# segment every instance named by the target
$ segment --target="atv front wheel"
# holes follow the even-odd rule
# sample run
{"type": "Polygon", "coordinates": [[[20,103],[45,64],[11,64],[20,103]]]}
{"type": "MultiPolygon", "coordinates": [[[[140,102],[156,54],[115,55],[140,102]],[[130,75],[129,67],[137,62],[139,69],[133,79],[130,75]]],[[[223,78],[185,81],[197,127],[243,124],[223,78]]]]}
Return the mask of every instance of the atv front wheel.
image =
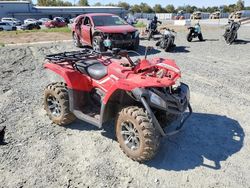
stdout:
{"type": "Polygon", "coordinates": [[[116,121],[116,136],[121,148],[126,155],[133,160],[141,162],[152,159],[155,155],[158,149],[160,137],[158,132],[155,128],[150,118],[144,110],[144,109],[134,106],[123,108],[118,117],[116,121]]]}
{"type": "Polygon", "coordinates": [[[73,113],[70,112],[69,107],[69,103],[68,90],[66,84],[62,82],[57,82],[55,83],[49,84],[45,90],[44,95],[45,95],[44,100],[44,108],[46,111],[49,117],[54,123],[62,126],[67,125],[73,122],[76,118],[73,113]]]}

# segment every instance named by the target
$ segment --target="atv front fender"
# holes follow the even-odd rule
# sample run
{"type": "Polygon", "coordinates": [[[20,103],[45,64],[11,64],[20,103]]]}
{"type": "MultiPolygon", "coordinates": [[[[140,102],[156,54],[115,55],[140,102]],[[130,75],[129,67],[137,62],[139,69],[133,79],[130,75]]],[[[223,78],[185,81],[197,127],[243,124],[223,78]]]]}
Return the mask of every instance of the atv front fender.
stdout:
{"type": "MultiPolygon", "coordinates": [[[[162,128],[154,113],[151,108],[154,106],[150,99],[151,94],[149,93],[147,89],[141,88],[137,88],[131,91],[138,102],[141,102],[149,115],[151,117],[156,129],[157,129],[162,136],[171,136],[177,133],[182,129],[184,124],[189,117],[190,117],[192,113],[192,109],[188,99],[187,101],[181,104],[177,104],[173,106],[174,103],[171,102],[176,102],[180,100],[178,99],[172,98],[172,96],[168,97],[166,95],[167,100],[163,98],[162,99],[166,100],[166,106],[164,109],[160,106],[156,107],[159,109],[164,110],[172,114],[179,114],[183,116],[179,124],[174,131],[166,133],[162,128]],[[185,113],[186,107],[189,111],[186,115],[185,113]],[[171,107],[177,106],[176,107],[176,109],[175,109],[171,107]]],[[[188,87],[187,85],[182,83],[181,87],[180,85],[181,90],[186,94],[182,95],[186,97],[184,98],[190,98],[188,97],[187,96],[188,87]]]]}
{"type": "Polygon", "coordinates": [[[91,89],[91,84],[89,79],[81,73],[69,68],[60,66],[56,64],[51,63],[47,63],[43,66],[47,69],[51,70],[62,77],[67,85],[68,88],[70,89],[84,91],[90,91],[91,89]]]}

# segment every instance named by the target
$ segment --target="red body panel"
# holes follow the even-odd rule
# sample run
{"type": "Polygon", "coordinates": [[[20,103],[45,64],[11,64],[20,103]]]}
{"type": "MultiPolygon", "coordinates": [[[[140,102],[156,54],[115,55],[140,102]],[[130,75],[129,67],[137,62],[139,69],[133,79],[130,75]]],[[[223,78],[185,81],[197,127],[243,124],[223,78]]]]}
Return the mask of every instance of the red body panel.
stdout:
{"type": "Polygon", "coordinates": [[[53,71],[59,75],[64,79],[67,84],[68,88],[78,90],[86,91],[90,91],[92,88],[91,83],[91,79],[88,77],[75,70],[70,66],[68,64],[60,65],[49,63],[47,63],[43,66],[53,71]]]}
{"type": "MultiPolygon", "coordinates": [[[[89,91],[93,88],[98,87],[106,93],[103,101],[105,105],[110,97],[115,91],[119,89],[127,91],[130,91],[136,88],[155,87],[167,87],[173,85],[177,79],[181,77],[181,73],[175,62],[172,60],[166,59],[156,58],[149,60],[143,60],[133,69],[130,67],[125,67],[121,65],[121,62],[128,62],[124,58],[120,60],[113,60],[109,64],[105,64],[108,69],[108,73],[105,77],[100,80],[95,80],[84,74],[82,74],[76,70],[75,70],[69,65],[67,63],[58,65],[59,64],[46,63],[44,67],[53,71],[62,76],[70,89],[89,91]],[[160,70],[164,72],[164,76],[160,77],[157,77],[156,74],[160,70]]],[[[99,61],[103,62],[105,58],[104,57],[99,61]]]]}
{"type": "Polygon", "coordinates": [[[49,28],[58,27],[64,27],[68,24],[65,22],[60,22],[54,20],[50,21],[45,22],[45,24],[44,25],[49,28]]]}

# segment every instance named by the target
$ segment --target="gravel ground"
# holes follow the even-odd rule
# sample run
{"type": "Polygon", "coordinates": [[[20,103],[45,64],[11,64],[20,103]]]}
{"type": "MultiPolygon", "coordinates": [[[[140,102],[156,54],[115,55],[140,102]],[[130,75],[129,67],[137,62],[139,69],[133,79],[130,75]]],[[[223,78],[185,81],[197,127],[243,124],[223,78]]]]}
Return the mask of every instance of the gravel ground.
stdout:
{"type": "MultiPolygon", "coordinates": [[[[4,47],[0,48],[1,75],[0,92],[0,126],[7,126],[6,140],[7,145],[0,145],[0,187],[136,187],[249,187],[250,181],[249,145],[250,141],[249,135],[250,89],[250,43],[249,28],[242,27],[238,35],[241,40],[231,46],[227,46],[221,36],[224,30],[218,29],[204,33],[205,42],[196,42],[188,43],[185,39],[185,33],[179,33],[176,41],[177,47],[172,53],[166,53],[157,49],[151,52],[151,56],[169,57],[176,60],[182,71],[184,81],[191,87],[191,102],[194,112],[181,133],[172,137],[162,139],[160,150],[156,157],[151,161],[144,164],[140,164],[129,159],[123,154],[114,138],[113,123],[106,125],[102,131],[84,122],[78,121],[67,127],[62,127],[51,124],[42,107],[43,91],[45,86],[57,78],[43,69],[43,59],[46,54],[65,51],[76,50],[71,43],[58,43],[4,47]]],[[[143,46],[155,44],[154,42],[142,41],[143,46]]],[[[141,53],[145,47],[141,47],[141,53]]]]}

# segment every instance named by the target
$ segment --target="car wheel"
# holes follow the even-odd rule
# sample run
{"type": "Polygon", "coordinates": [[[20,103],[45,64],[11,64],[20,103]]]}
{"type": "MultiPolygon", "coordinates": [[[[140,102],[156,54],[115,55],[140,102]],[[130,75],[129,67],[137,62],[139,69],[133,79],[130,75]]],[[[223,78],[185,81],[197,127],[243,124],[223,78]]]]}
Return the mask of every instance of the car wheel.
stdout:
{"type": "Polygon", "coordinates": [[[77,47],[82,47],[82,45],[79,39],[79,38],[75,32],[72,33],[73,41],[74,45],[77,47]]]}
{"type": "Polygon", "coordinates": [[[134,51],[138,50],[140,42],[140,39],[138,35],[135,40],[134,47],[133,45],[133,50],[136,50],[134,51]]]}
{"type": "Polygon", "coordinates": [[[92,44],[93,50],[100,52],[105,52],[106,50],[106,48],[105,47],[102,39],[101,36],[94,36],[93,39],[92,44]]]}
{"type": "Polygon", "coordinates": [[[0,31],[3,31],[3,28],[0,28],[0,31]]]}

